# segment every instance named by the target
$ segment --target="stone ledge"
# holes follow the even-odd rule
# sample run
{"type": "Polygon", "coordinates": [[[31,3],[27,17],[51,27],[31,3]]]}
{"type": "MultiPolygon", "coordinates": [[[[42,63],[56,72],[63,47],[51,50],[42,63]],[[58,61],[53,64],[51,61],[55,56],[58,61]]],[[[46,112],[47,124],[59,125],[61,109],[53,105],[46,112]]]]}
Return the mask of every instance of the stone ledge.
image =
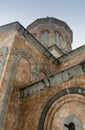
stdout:
{"type": "Polygon", "coordinates": [[[61,63],[65,61],[69,60],[80,54],[82,54],[82,52],[85,52],[85,45],[82,46],[76,49],[71,51],[71,52],[65,54],[58,58],[60,64],[61,63]]]}
{"type": "Polygon", "coordinates": [[[38,92],[43,90],[54,86],[62,83],[68,80],[70,80],[78,76],[85,74],[85,62],[83,63],[82,63],[72,67],[73,68],[66,69],[66,70],[51,76],[47,79],[42,80],[33,84],[33,85],[28,86],[24,88],[21,88],[20,90],[21,98],[24,98],[30,95],[32,95],[38,92]]]}

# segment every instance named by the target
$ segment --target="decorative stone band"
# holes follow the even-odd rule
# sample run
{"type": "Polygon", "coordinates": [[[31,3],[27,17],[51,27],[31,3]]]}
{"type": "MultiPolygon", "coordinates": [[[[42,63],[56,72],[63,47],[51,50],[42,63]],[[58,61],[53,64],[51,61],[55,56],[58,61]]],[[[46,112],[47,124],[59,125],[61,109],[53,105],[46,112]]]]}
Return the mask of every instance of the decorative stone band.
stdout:
{"type": "Polygon", "coordinates": [[[73,50],[66,54],[65,54],[58,58],[59,62],[60,63],[64,62],[73,58],[74,57],[78,56],[79,55],[83,53],[81,52],[85,53],[85,45],[82,46],[78,48],[74,50],[76,51],[73,50]]]}
{"type": "Polygon", "coordinates": [[[76,94],[80,95],[85,96],[85,88],[75,87],[76,88],[73,87],[71,88],[67,88],[63,90],[62,90],[54,95],[47,103],[44,108],[41,114],[39,123],[38,128],[38,130],[43,130],[45,119],[50,108],[53,104],[53,103],[62,97],[69,94],[76,94]]]}
{"type": "Polygon", "coordinates": [[[29,86],[24,87],[26,88],[21,88],[20,91],[21,98],[23,98],[27,96],[32,95],[47,88],[49,88],[62,83],[68,80],[72,79],[76,77],[84,74],[85,72],[85,63],[84,62],[71,68],[67,69],[66,70],[51,76],[50,77],[35,83],[29,86]]]}

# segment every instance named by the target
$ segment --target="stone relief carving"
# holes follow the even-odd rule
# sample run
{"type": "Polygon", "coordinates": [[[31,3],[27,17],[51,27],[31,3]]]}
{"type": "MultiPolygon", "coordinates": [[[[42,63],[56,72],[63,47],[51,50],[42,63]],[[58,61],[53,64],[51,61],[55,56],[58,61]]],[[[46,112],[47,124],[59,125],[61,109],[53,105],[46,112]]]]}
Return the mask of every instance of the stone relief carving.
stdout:
{"type": "Polygon", "coordinates": [[[82,122],[78,117],[74,115],[69,115],[71,116],[67,116],[64,120],[63,124],[62,125],[62,130],[68,130],[66,129],[71,130],[83,130],[82,123],[82,122]]]}

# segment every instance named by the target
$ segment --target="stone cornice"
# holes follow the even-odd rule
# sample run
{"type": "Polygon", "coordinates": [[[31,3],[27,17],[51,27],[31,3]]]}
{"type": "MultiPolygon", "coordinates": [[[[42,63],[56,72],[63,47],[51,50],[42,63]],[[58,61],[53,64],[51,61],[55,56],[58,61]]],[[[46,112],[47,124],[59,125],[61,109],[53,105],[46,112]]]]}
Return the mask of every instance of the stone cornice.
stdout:
{"type": "Polygon", "coordinates": [[[58,58],[60,64],[61,63],[65,61],[69,60],[79,55],[80,54],[85,53],[85,45],[82,46],[74,50],[72,50],[72,51],[65,54],[58,58]]]}
{"type": "Polygon", "coordinates": [[[84,62],[80,64],[79,64],[68,69],[66,69],[66,70],[51,76],[47,79],[44,79],[29,86],[24,87],[26,88],[22,88],[20,89],[21,97],[21,98],[28,97],[26,96],[32,95],[43,90],[54,86],[60,84],[64,82],[72,79],[81,75],[85,74],[85,62],[84,62]]]}

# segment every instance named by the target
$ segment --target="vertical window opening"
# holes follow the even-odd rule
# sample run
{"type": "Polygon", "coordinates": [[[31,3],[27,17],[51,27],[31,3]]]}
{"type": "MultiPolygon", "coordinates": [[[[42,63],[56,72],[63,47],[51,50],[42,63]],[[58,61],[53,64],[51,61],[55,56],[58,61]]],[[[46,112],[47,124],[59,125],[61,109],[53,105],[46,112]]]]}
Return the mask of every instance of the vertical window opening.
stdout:
{"type": "Polygon", "coordinates": [[[43,31],[43,37],[42,35],[43,43],[46,44],[48,43],[49,36],[48,38],[48,31],[43,31]]]}
{"type": "Polygon", "coordinates": [[[56,45],[60,48],[60,32],[56,31],[54,35],[54,39],[56,40],[54,40],[56,45]]]}

